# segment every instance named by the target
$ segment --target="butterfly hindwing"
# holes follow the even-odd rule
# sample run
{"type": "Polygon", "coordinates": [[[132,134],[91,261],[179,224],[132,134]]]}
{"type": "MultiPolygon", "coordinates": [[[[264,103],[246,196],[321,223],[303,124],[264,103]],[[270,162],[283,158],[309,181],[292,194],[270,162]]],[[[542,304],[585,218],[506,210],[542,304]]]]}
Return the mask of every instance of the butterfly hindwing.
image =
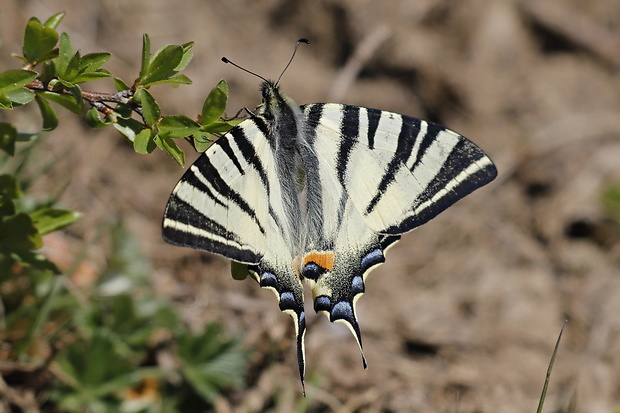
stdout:
{"type": "Polygon", "coordinates": [[[319,247],[327,248],[334,258],[322,265],[313,258],[320,257],[315,251],[305,256],[301,274],[312,282],[315,311],[326,313],[330,321],[343,321],[351,329],[361,349],[361,338],[355,310],[355,301],[364,293],[366,277],[374,267],[385,261],[385,250],[399,239],[399,235],[418,227],[475,189],[492,180],[496,174],[495,167],[482,151],[461,135],[439,126],[417,119],[389,112],[339,104],[311,104],[302,107],[312,150],[300,151],[304,164],[312,166],[308,179],[308,221],[316,224],[310,226],[309,232],[317,234],[309,238],[319,247]]]}

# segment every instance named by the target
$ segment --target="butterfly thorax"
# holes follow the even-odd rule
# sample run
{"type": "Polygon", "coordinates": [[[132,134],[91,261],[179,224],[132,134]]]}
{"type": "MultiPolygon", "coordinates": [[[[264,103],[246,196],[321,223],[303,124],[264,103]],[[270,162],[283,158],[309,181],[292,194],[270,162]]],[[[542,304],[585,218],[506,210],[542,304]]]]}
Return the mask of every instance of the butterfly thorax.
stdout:
{"type": "Polygon", "coordinates": [[[305,172],[297,148],[304,141],[301,135],[302,127],[302,113],[300,107],[290,98],[281,92],[278,86],[273,81],[265,81],[261,86],[263,101],[259,109],[257,116],[263,119],[269,132],[266,135],[275,155],[275,165],[279,178],[279,184],[284,195],[284,211],[286,215],[286,227],[282,233],[290,235],[289,241],[294,247],[294,252],[302,252],[304,248],[302,235],[304,231],[305,200],[304,181],[305,172]]]}

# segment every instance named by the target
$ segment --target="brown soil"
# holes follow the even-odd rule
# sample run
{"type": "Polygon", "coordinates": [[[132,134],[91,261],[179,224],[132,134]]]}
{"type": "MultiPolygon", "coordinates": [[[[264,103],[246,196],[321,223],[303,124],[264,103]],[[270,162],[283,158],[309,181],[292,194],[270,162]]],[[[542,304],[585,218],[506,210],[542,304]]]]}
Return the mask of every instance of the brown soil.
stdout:
{"type": "MultiPolygon", "coordinates": [[[[152,284],[157,293],[176,301],[192,326],[219,319],[231,332],[244,333],[247,347],[254,350],[247,388],[217,402],[217,412],[292,412],[308,403],[308,411],[369,412],[535,412],[553,347],[564,321],[568,320],[549,389],[545,411],[610,412],[620,409],[620,230],[601,200],[606,187],[620,182],[620,1],[608,0],[495,1],[491,0],[355,1],[322,0],[311,2],[285,0],[208,2],[196,0],[158,1],[3,0],[0,16],[1,70],[17,66],[6,57],[18,49],[25,23],[32,14],[44,19],[61,9],[69,12],[61,27],[84,52],[107,50],[115,54],[108,67],[130,82],[138,73],[142,32],[150,33],[154,47],[195,40],[195,57],[186,72],[195,84],[177,89],[162,86],[152,89],[167,113],[197,114],[209,89],[224,76],[232,89],[229,113],[258,104],[257,79],[218,61],[224,55],[261,74],[276,78],[286,62],[297,37],[311,38],[312,46],[302,48],[282,82],[283,90],[299,103],[335,101],[385,109],[431,120],[459,131],[485,149],[498,165],[499,178],[415,232],[405,236],[388,254],[387,263],[375,271],[358,306],[369,370],[362,369],[357,347],[347,328],[311,314],[307,336],[308,399],[301,402],[290,317],[279,312],[273,295],[249,281],[233,281],[226,259],[164,244],[160,235],[160,222],[166,199],[182,172],[166,155],[139,156],[112,131],[92,131],[74,121],[72,115],[63,116],[62,127],[45,137],[45,150],[57,158],[45,181],[36,188],[42,193],[68,185],[60,199],[64,206],[84,212],[84,219],[68,231],[70,236],[90,240],[105,218],[123,216],[153,263],[152,284]],[[363,53],[358,71],[344,69],[356,53],[363,53]]],[[[28,129],[33,118],[16,114],[11,120],[28,129]]],[[[102,82],[101,90],[112,90],[110,83],[102,82]]]]}

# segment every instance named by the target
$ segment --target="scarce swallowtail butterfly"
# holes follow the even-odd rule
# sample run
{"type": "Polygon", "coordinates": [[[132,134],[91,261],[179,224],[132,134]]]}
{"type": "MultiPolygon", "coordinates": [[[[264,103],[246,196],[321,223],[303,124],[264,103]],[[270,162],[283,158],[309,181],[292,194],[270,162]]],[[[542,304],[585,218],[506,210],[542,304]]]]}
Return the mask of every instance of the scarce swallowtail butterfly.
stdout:
{"type": "Polygon", "coordinates": [[[172,192],[166,208],[163,223],[163,236],[166,242],[219,254],[232,260],[249,265],[250,274],[261,286],[275,292],[281,311],[291,315],[295,322],[299,371],[303,388],[305,367],[304,352],[305,316],[303,286],[305,280],[312,290],[314,310],[326,314],[331,322],[343,322],[349,327],[362,351],[362,341],[354,304],[365,291],[365,280],[371,270],[385,261],[385,251],[406,233],[425,223],[459,200],[496,177],[496,167],[483,151],[460,134],[426,121],[395,113],[345,104],[325,103],[298,105],[281,91],[278,84],[262,77],[262,105],[249,117],[216,141],[186,172],[172,192]]]}

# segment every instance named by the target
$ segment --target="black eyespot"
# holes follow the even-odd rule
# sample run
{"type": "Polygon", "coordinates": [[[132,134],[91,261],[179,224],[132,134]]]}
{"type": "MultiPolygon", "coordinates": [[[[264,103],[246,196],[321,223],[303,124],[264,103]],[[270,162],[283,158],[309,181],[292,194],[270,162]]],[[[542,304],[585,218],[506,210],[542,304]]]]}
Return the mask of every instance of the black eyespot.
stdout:
{"type": "Polygon", "coordinates": [[[314,262],[308,262],[303,268],[301,272],[302,277],[316,281],[318,280],[318,278],[326,272],[326,269],[320,266],[314,262]]]}

